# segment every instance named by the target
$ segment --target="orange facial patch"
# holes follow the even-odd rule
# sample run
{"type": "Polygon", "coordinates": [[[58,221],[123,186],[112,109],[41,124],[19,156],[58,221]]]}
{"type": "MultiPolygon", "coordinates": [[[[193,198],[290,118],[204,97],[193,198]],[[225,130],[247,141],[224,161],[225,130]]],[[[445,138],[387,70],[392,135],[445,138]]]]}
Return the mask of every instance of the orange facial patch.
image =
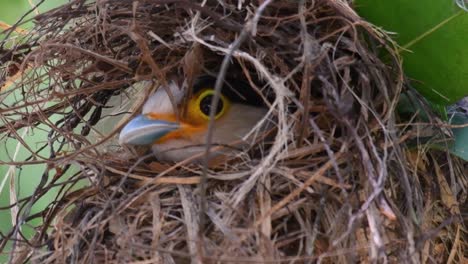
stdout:
{"type": "MultiPolygon", "coordinates": [[[[210,88],[205,88],[192,96],[188,101],[182,115],[178,119],[175,114],[169,113],[162,114],[154,113],[150,113],[146,114],[147,117],[154,120],[159,120],[177,123],[180,123],[180,128],[172,131],[163,136],[153,143],[158,144],[174,139],[191,139],[194,135],[198,135],[206,131],[209,123],[209,115],[207,110],[207,104],[211,104],[211,99],[214,94],[214,90],[210,88]]],[[[221,94],[219,103],[218,105],[219,109],[215,116],[215,120],[217,120],[223,116],[230,107],[230,102],[225,96],[221,94]]]]}
{"type": "Polygon", "coordinates": [[[151,113],[147,113],[146,116],[150,119],[157,120],[161,120],[171,122],[177,122],[179,121],[175,115],[173,114],[163,114],[151,113]]]}
{"type": "Polygon", "coordinates": [[[180,128],[176,130],[170,132],[165,135],[153,143],[158,144],[174,139],[189,139],[195,134],[206,131],[207,127],[207,124],[197,125],[193,125],[177,118],[174,114],[162,114],[151,113],[147,114],[148,119],[161,120],[171,122],[177,122],[180,124],[180,128]]]}

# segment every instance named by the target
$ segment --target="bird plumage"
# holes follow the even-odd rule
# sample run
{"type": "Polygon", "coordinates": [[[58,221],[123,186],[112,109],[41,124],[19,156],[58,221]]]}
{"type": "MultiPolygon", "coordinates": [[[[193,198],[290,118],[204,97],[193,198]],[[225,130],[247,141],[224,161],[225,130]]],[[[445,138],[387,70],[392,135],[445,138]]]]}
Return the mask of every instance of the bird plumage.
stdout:
{"type": "MultiPolygon", "coordinates": [[[[153,152],[159,160],[170,161],[181,161],[203,152],[205,148],[209,119],[209,113],[211,106],[211,98],[214,94],[215,78],[203,76],[197,79],[191,92],[191,98],[186,98],[188,91],[182,89],[174,82],[169,82],[167,87],[159,87],[155,93],[149,97],[142,110],[142,115],[129,122],[120,133],[120,144],[140,145],[151,144],[153,152]],[[168,91],[172,94],[173,102],[170,98],[168,91]]],[[[234,142],[242,142],[236,146],[241,148],[249,145],[247,140],[243,139],[267,113],[267,109],[263,104],[262,98],[246,84],[239,81],[228,82],[222,88],[220,101],[215,120],[212,141],[214,145],[227,145],[234,142]]],[[[228,155],[232,152],[227,148],[213,155],[228,155]]]]}

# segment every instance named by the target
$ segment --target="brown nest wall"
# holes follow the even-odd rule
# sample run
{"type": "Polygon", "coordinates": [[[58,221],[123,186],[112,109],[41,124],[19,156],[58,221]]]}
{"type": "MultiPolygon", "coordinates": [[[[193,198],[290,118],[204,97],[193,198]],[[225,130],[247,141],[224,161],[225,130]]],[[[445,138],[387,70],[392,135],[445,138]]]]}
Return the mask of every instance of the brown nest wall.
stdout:
{"type": "MultiPolygon", "coordinates": [[[[357,16],[346,1],[325,0],[309,1],[186,1],[182,0],[96,1],[77,0],[36,17],[34,30],[15,45],[3,40],[0,52],[3,83],[1,98],[16,97],[13,103],[3,103],[0,112],[0,136],[3,142],[18,141],[31,153],[25,161],[1,161],[10,165],[48,164],[45,170],[29,176],[43,179],[34,194],[0,210],[17,210],[16,224],[9,234],[3,234],[0,248],[13,245],[13,262],[64,263],[130,262],[138,260],[142,263],[280,263],[349,263],[363,261],[405,263],[462,261],[465,242],[459,204],[465,202],[467,181],[464,165],[444,151],[437,151],[417,145],[419,119],[404,120],[397,115],[396,106],[405,81],[392,43],[387,37],[357,16]],[[162,164],[149,155],[122,148],[114,140],[131,113],[138,112],[148,94],[173,76],[186,79],[190,83],[199,73],[208,73],[246,79],[270,108],[268,119],[276,124],[268,136],[259,139],[259,144],[230,162],[210,168],[188,163],[162,164]],[[28,146],[18,131],[27,127],[44,130],[48,135],[43,142],[28,146]],[[57,199],[40,213],[32,214],[29,209],[52,188],[61,188],[57,199]],[[22,235],[21,225],[34,219],[42,219],[35,236],[29,239],[22,235]],[[91,184],[77,189],[74,184],[88,178],[91,184]]],[[[11,37],[16,34],[12,29],[4,33],[11,37]]]]}

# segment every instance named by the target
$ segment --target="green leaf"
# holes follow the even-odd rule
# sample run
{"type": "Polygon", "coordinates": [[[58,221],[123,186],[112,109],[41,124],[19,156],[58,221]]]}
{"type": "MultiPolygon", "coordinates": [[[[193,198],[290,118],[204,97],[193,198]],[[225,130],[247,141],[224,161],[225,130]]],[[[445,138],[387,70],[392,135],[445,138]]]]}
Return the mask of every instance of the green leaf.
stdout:
{"type": "Polygon", "coordinates": [[[433,103],[446,106],[454,103],[468,94],[468,12],[457,5],[454,0],[435,0],[419,1],[397,0],[355,0],[355,5],[357,12],[367,20],[387,31],[396,33],[395,39],[402,48],[400,52],[403,58],[403,65],[406,75],[413,79],[412,85],[433,103]]]}
{"type": "Polygon", "coordinates": [[[462,125],[465,127],[453,128],[452,130],[454,135],[455,141],[450,150],[454,154],[467,161],[468,161],[468,116],[460,113],[456,113],[453,117],[451,121],[451,124],[456,125],[462,125]]]}
{"type": "MultiPolygon", "coordinates": [[[[468,161],[468,98],[455,105],[448,108],[448,114],[446,108],[437,105],[431,104],[432,109],[436,111],[447,120],[447,123],[455,126],[451,129],[453,134],[453,138],[449,138],[443,139],[442,142],[436,138],[440,138],[440,132],[434,129],[434,134],[427,133],[430,129],[425,131],[427,135],[418,137],[416,144],[423,144],[427,147],[443,151],[449,150],[451,154],[455,155],[467,161],[468,161]],[[431,141],[436,143],[430,143],[431,141]]],[[[419,103],[411,92],[411,91],[401,94],[397,109],[400,116],[409,120],[416,114],[417,118],[423,122],[430,122],[429,118],[422,104],[419,103]]]]}
{"type": "MultiPolygon", "coordinates": [[[[16,193],[20,199],[31,195],[41,180],[37,172],[44,171],[45,164],[35,165],[21,166],[21,168],[13,166],[11,167],[0,163],[0,188],[4,182],[4,186],[0,190],[0,206],[4,207],[10,204],[10,196],[9,187],[10,178],[5,178],[9,175],[15,179],[16,193]],[[11,173],[6,173],[11,169],[11,173]]],[[[28,0],[0,0],[0,21],[12,25],[22,16],[32,8],[28,0]]],[[[0,161],[5,162],[10,161],[12,153],[15,153],[18,143],[11,139],[2,138],[0,150],[0,161]]],[[[57,187],[46,194],[36,203],[32,209],[32,214],[36,213],[47,207],[59,192],[57,187]]],[[[37,128],[34,134],[30,133],[26,135],[24,140],[34,149],[38,142],[43,142],[47,140],[47,133],[46,133],[37,128]]],[[[11,215],[8,210],[0,210],[0,232],[7,235],[11,230],[11,215]]],[[[40,224],[40,220],[36,219],[22,225],[21,233],[28,239],[32,237],[37,232],[32,228],[40,224]]],[[[66,0],[46,0],[36,11],[40,13],[68,2],[66,0]]],[[[7,245],[0,254],[0,263],[7,263],[8,260],[11,243],[7,243],[7,245]]],[[[16,161],[23,161],[31,154],[23,147],[19,148],[16,161]]],[[[31,29],[34,24],[30,21],[19,26],[24,29],[31,29]]],[[[33,12],[25,18],[31,19],[37,12],[33,12]]],[[[4,104],[11,104],[4,98],[2,98],[4,104]]],[[[0,34],[0,40],[5,37],[5,34],[0,34]]],[[[19,130],[17,134],[22,134],[24,130],[19,130]]],[[[38,0],[33,0],[32,3],[38,3],[38,0]]]]}

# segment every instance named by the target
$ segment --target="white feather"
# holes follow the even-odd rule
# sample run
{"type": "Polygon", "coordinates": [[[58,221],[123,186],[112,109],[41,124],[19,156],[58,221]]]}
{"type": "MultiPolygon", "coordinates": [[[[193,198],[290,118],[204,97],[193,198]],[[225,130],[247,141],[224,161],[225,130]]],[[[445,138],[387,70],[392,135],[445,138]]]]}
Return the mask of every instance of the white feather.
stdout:
{"type": "Polygon", "coordinates": [[[173,81],[171,81],[166,88],[162,87],[159,87],[155,93],[150,96],[145,104],[144,104],[142,112],[143,114],[154,113],[163,114],[167,114],[174,113],[174,109],[181,101],[184,95],[184,91],[173,81]],[[168,90],[172,95],[174,99],[176,105],[173,106],[172,102],[166,90],[168,90]]]}

